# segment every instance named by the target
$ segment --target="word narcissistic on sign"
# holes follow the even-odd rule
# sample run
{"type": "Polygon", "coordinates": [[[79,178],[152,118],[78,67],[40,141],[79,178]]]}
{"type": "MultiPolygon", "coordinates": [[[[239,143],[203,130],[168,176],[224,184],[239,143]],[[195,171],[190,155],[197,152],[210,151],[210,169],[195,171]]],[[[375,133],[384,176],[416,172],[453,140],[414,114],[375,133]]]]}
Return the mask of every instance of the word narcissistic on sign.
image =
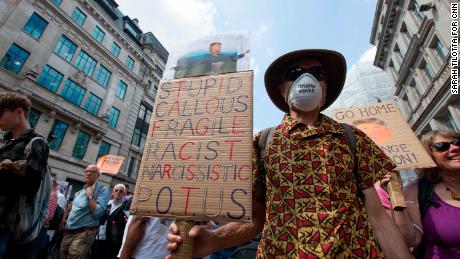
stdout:
{"type": "Polygon", "coordinates": [[[157,95],[133,199],[131,212],[135,214],[201,220],[236,221],[250,221],[252,217],[251,213],[252,191],[252,108],[253,71],[233,73],[161,81],[157,95]]]}
{"type": "Polygon", "coordinates": [[[396,103],[392,101],[379,103],[345,109],[332,110],[332,116],[335,120],[352,125],[366,133],[386,154],[397,166],[397,170],[405,169],[431,167],[435,166],[433,161],[420,142],[403,117],[396,103]]]}

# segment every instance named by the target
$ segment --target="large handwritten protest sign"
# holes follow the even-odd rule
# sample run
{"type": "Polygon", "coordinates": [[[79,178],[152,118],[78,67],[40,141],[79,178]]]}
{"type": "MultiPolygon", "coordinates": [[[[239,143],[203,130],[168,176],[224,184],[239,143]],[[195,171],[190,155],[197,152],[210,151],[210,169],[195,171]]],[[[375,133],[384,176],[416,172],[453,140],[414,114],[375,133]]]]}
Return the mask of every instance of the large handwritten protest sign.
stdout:
{"type": "Polygon", "coordinates": [[[152,119],[144,151],[131,209],[132,213],[142,215],[153,215],[166,217],[224,221],[251,221],[252,153],[252,99],[253,71],[248,72],[232,73],[161,81],[156,98],[152,119]]]}
{"type": "Polygon", "coordinates": [[[335,120],[352,125],[362,130],[378,144],[382,149],[393,161],[397,166],[398,170],[402,169],[417,168],[434,167],[435,165],[431,158],[427,153],[403,117],[395,102],[389,101],[370,105],[344,109],[332,110],[332,115],[335,120]]]}

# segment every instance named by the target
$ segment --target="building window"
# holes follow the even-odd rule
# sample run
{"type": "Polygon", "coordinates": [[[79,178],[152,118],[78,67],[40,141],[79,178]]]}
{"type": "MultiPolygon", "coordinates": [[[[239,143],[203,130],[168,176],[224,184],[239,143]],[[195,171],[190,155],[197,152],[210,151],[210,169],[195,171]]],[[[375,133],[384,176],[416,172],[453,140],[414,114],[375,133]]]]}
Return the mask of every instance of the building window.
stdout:
{"type": "Polygon", "coordinates": [[[396,44],[394,48],[394,51],[400,59],[401,63],[404,59],[404,58],[403,54],[402,54],[400,49],[398,45],[396,44]]]}
{"type": "Polygon", "coordinates": [[[446,59],[448,51],[446,48],[439,39],[437,39],[435,44],[434,47],[438,55],[441,59],[443,62],[446,59]]]}
{"type": "Polygon", "coordinates": [[[130,160],[128,165],[127,176],[130,177],[131,177],[133,171],[134,165],[136,161],[136,158],[134,157],[130,157],[130,160]]]}
{"type": "Polygon", "coordinates": [[[37,81],[38,84],[54,93],[56,93],[57,90],[62,80],[63,76],[63,74],[62,74],[48,65],[46,65],[40,76],[37,81]]]}
{"type": "Polygon", "coordinates": [[[412,9],[418,21],[420,22],[424,19],[425,15],[421,12],[419,11],[420,7],[417,2],[417,1],[414,0],[413,2],[412,9]]]}
{"type": "Polygon", "coordinates": [[[85,14],[77,7],[76,7],[73,12],[71,16],[72,20],[74,20],[78,25],[82,26],[86,18],[86,14],[85,14]]]}
{"type": "Polygon", "coordinates": [[[48,141],[49,148],[53,150],[58,151],[61,145],[68,127],[68,124],[58,120],[55,120],[52,127],[47,139],[48,141]]]}
{"type": "Polygon", "coordinates": [[[102,102],[102,100],[98,97],[92,93],[91,92],[89,96],[87,99],[84,107],[87,111],[96,116],[97,116],[98,112],[102,102]]]}
{"type": "Polygon", "coordinates": [[[129,56],[128,55],[126,62],[126,66],[131,70],[133,69],[135,61],[129,56]]]}
{"type": "Polygon", "coordinates": [[[105,35],[104,30],[103,32],[101,28],[100,30],[100,27],[96,25],[92,33],[93,38],[97,41],[101,43],[102,43],[103,40],[105,35]]]}
{"type": "Polygon", "coordinates": [[[405,35],[408,42],[410,43],[412,39],[412,35],[411,34],[408,30],[406,24],[403,22],[401,26],[400,32],[404,34],[405,35]]]}
{"type": "Polygon", "coordinates": [[[409,115],[410,115],[411,112],[412,114],[413,109],[412,105],[409,100],[406,92],[403,96],[402,99],[406,105],[407,108],[409,108],[405,110],[407,110],[409,115]]]}
{"type": "Polygon", "coordinates": [[[424,63],[423,67],[422,67],[425,74],[427,78],[428,78],[430,82],[433,81],[434,77],[434,74],[431,68],[427,62],[424,62],[424,63]]]}
{"type": "Polygon", "coordinates": [[[111,72],[104,67],[105,66],[100,65],[97,71],[94,79],[100,84],[105,87],[106,87],[109,81],[111,76],[111,72]]]}
{"type": "Polygon", "coordinates": [[[134,131],[131,143],[141,148],[141,149],[144,147],[148,132],[150,120],[152,113],[152,108],[142,103],[141,104],[139,110],[137,119],[135,125],[134,131]]]}
{"type": "Polygon", "coordinates": [[[115,57],[118,57],[120,53],[121,48],[114,42],[113,41],[110,51],[115,57]]]}
{"type": "Polygon", "coordinates": [[[31,108],[29,114],[28,118],[29,124],[31,128],[35,128],[36,124],[37,124],[39,119],[41,115],[41,112],[33,108],[31,108]]]}
{"type": "Polygon", "coordinates": [[[80,131],[77,138],[75,145],[73,149],[72,156],[76,158],[81,159],[83,158],[86,152],[87,147],[90,139],[90,135],[88,133],[81,131],[80,131]]]}
{"type": "Polygon", "coordinates": [[[56,49],[55,47],[54,52],[69,62],[71,61],[75,52],[78,46],[71,41],[65,36],[63,35],[60,40],[56,46],[56,49]]]}
{"type": "Polygon", "coordinates": [[[134,38],[137,38],[138,34],[138,32],[127,22],[125,22],[124,27],[124,29],[128,31],[134,38]]]}
{"type": "Polygon", "coordinates": [[[113,128],[117,128],[116,127],[120,112],[119,110],[113,107],[112,107],[109,113],[109,126],[113,128]]]}
{"type": "Polygon", "coordinates": [[[76,67],[83,71],[86,75],[91,76],[97,63],[95,59],[88,55],[85,51],[81,50],[80,51],[77,57],[76,64],[75,62],[76,67]]]}
{"type": "Polygon", "coordinates": [[[161,77],[163,73],[163,70],[157,65],[155,65],[155,68],[160,75],[161,77]]]}
{"type": "Polygon", "coordinates": [[[419,100],[421,96],[421,93],[415,80],[413,79],[409,85],[412,89],[415,95],[417,101],[418,100],[419,100]]]}
{"type": "Polygon", "coordinates": [[[21,71],[22,68],[30,54],[30,53],[26,51],[17,45],[13,43],[10,47],[0,63],[0,67],[1,67],[14,73],[17,74],[21,71]]]}
{"type": "Polygon", "coordinates": [[[34,12],[27,22],[23,28],[23,30],[35,39],[39,39],[44,31],[48,24],[48,22],[34,12]]]}
{"type": "Polygon", "coordinates": [[[80,106],[81,102],[86,91],[86,90],[79,85],[72,81],[68,79],[61,93],[61,96],[65,98],[65,99],[78,106],[80,106]]]}
{"type": "Polygon", "coordinates": [[[455,131],[456,132],[460,131],[460,129],[456,124],[451,114],[451,113],[448,112],[447,116],[442,116],[440,119],[441,122],[445,130],[455,131]]]}
{"type": "Polygon", "coordinates": [[[61,5],[59,4],[63,1],[61,0],[52,0],[52,2],[53,2],[57,5],[61,5]]]}
{"type": "Polygon", "coordinates": [[[127,84],[120,80],[116,94],[116,96],[123,100],[125,96],[127,88],[127,84]]]}
{"type": "Polygon", "coordinates": [[[97,155],[97,158],[104,156],[108,154],[109,154],[111,146],[112,145],[104,141],[101,141],[100,147],[97,155]]]}

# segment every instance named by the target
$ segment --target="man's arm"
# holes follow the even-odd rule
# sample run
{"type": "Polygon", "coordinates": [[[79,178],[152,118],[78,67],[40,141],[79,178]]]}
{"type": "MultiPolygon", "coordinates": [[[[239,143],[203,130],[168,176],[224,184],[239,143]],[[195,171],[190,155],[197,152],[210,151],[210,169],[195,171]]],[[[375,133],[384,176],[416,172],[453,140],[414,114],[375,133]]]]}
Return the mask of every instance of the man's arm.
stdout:
{"type": "Polygon", "coordinates": [[[363,191],[365,198],[365,207],[367,211],[370,223],[378,241],[384,252],[386,258],[412,258],[411,254],[403,237],[395,224],[389,215],[384,211],[374,187],[367,188],[363,191]]]}
{"type": "Polygon", "coordinates": [[[131,259],[133,254],[137,247],[137,246],[143,238],[145,234],[145,229],[147,224],[149,220],[149,217],[137,216],[133,216],[132,220],[129,225],[124,245],[121,249],[120,259],[131,259]]]}
{"type": "MultiPolygon", "coordinates": [[[[259,201],[253,200],[253,218],[251,222],[246,223],[234,222],[226,224],[216,229],[211,230],[203,226],[196,226],[191,229],[189,233],[190,237],[194,238],[194,249],[193,247],[194,256],[199,257],[208,255],[217,250],[224,248],[237,246],[250,240],[258,233],[262,231],[265,218],[265,203],[259,201]]],[[[172,251],[176,250],[178,245],[182,242],[182,239],[178,232],[177,226],[173,223],[170,227],[171,232],[167,238],[169,241],[168,250],[172,251]]],[[[172,259],[169,255],[167,258],[172,259]]]]}
{"type": "Polygon", "coordinates": [[[103,187],[101,191],[98,192],[96,197],[94,198],[96,199],[91,199],[89,200],[89,204],[91,211],[96,217],[100,218],[103,214],[107,208],[110,196],[110,192],[108,188],[107,187],[103,187]]]}

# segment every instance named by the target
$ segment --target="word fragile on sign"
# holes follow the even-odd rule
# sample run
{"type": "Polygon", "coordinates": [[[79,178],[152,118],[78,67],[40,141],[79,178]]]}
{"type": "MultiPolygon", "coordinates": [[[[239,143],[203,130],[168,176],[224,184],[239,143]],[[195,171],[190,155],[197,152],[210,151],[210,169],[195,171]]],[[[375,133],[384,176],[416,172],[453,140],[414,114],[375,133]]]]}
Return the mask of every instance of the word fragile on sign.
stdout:
{"type": "Polygon", "coordinates": [[[202,220],[235,221],[251,221],[252,153],[252,99],[253,71],[223,74],[218,75],[162,81],[157,94],[153,114],[141,164],[131,211],[136,214],[202,220]]]}

